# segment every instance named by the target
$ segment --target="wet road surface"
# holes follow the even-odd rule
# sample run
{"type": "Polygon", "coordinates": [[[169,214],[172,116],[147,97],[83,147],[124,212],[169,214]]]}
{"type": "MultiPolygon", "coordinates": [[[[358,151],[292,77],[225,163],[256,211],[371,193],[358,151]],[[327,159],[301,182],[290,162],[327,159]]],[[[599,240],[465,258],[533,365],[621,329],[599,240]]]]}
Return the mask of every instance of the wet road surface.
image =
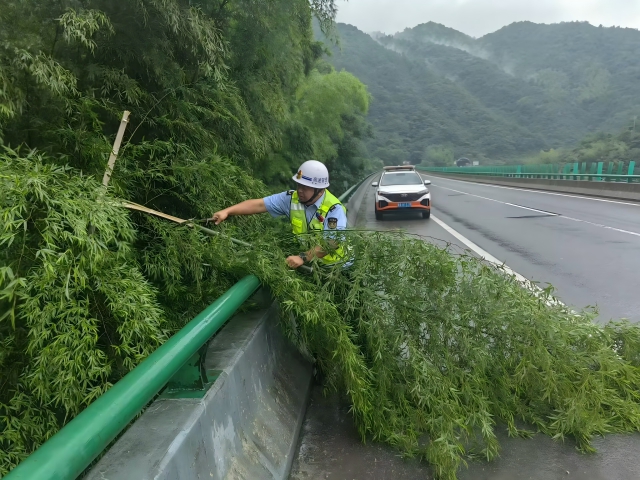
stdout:
{"type": "MultiPolygon", "coordinates": [[[[382,230],[401,229],[458,252],[464,251],[467,247],[443,225],[450,227],[525,277],[554,285],[560,298],[576,308],[598,303],[601,322],[613,317],[627,317],[636,322],[640,321],[640,299],[638,283],[640,268],[640,206],[629,202],[600,201],[493,187],[426,176],[432,180],[432,218],[424,221],[418,213],[385,217],[383,221],[376,221],[373,209],[373,187],[364,199],[359,216],[359,228],[382,230]]],[[[433,479],[432,471],[425,463],[402,459],[395,450],[383,445],[361,443],[348,412],[348,402],[335,396],[324,398],[321,387],[315,387],[300,438],[298,455],[294,463],[290,479],[370,480],[433,479]]],[[[459,480],[555,480],[566,479],[589,480],[640,480],[640,434],[612,435],[594,440],[593,445],[599,452],[593,455],[581,455],[570,438],[561,443],[539,434],[532,439],[512,439],[499,429],[497,433],[502,447],[500,458],[490,462],[473,461],[458,473],[459,480]]]]}
{"type": "Polygon", "coordinates": [[[302,430],[298,454],[292,468],[291,480],[383,480],[388,479],[425,480],[433,478],[427,466],[417,460],[404,460],[398,456],[398,452],[380,444],[362,443],[349,413],[349,406],[347,402],[336,395],[324,398],[321,385],[315,386],[302,430]]]}
{"type": "MultiPolygon", "coordinates": [[[[298,454],[293,464],[290,480],[433,480],[433,473],[426,463],[413,459],[402,459],[397,451],[385,445],[374,443],[362,444],[350,416],[348,402],[335,395],[324,397],[320,386],[315,386],[300,437],[298,454]]],[[[597,454],[585,455],[577,451],[572,440],[568,439],[563,443],[554,441],[549,437],[539,434],[530,439],[519,439],[509,438],[505,431],[498,429],[496,433],[501,446],[500,457],[490,462],[468,461],[468,468],[462,467],[458,474],[459,480],[640,480],[640,434],[614,435],[594,439],[593,444],[597,454]]]]}
{"type": "Polygon", "coordinates": [[[603,323],[611,319],[627,318],[635,323],[640,320],[640,204],[513,189],[433,177],[424,177],[432,180],[433,215],[530,280],[551,284],[556,288],[559,298],[576,310],[591,305],[597,306],[599,311],[598,323],[603,323]]]}

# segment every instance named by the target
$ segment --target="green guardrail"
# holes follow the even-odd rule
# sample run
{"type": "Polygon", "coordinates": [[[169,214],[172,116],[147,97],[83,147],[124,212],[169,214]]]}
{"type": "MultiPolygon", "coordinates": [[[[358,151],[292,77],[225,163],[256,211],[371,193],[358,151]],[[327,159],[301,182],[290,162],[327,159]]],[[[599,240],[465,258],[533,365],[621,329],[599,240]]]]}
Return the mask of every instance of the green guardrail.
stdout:
{"type": "Polygon", "coordinates": [[[349,200],[362,184],[373,175],[379,172],[375,172],[368,174],[364,177],[356,184],[343,193],[339,198],[339,199],[343,204],[349,201],[349,200]]]}
{"type": "Polygon", "coordinates": [[[154,397],[172,377],[224,324],[251,295],[259,288],[260,282],[256,276],[247,276],[237,283],[107,391],[84,410],[3,478],[7,480],[72,480],[82,473],[86,468],[154,397]]]}
{"type": "Polygon", "coordinates": [[[465,175],[488,176],[518,178],[551,179],[562,180],[610,182],[619,183],[640,183],[640,172],[636,173],[636,162],[632,161],[627,164],[620,162],[608,162],[605,169],[605,162],[591,162],[556,164],[526,165],[480,166],[454,167],[431,167],[415,166],[418,170],[435,173],[444,173],[465,175]]]}
{"type": "MultiPolygon", "coordinates": [[[[148,357],[78,415],[3,478],[5,480],[73,480],[85,470],[90,464],[129,423],[189,361],[199,350],[229,319],[238,309],[260,287],[260,280],[251,274],[238,282],[148,357]]],[[[373,173],[365,177],[338,198],[345,203],[373,173]]],[[[246,246],[252,245],[241,242],[246,246]]]]}

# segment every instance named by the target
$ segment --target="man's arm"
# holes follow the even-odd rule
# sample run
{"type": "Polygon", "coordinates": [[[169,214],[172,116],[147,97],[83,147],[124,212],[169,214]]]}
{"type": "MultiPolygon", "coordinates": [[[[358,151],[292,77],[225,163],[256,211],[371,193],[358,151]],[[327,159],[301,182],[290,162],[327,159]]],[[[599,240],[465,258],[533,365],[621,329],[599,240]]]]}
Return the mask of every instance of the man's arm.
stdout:
{"type": "Polygon", "coordinates": [[[267,209],[265,205],[264,199],[250,199],[242,202],[222,210],[214,214],[211,218],[215,223],[217,225],[226,220],[229,216],[246,215],[251,215],[255,214],[266,213],[267,209]]]}

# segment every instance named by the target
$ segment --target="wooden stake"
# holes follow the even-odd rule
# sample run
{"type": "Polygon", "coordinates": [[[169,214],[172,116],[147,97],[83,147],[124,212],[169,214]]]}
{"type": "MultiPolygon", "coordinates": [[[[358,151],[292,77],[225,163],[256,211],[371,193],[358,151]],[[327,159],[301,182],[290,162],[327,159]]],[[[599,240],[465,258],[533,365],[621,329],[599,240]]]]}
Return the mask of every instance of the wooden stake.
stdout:
{"type": "Polygon", "coordinates": [[[107,168],[104,174],[102,184],[107,187],[110,180],[119,151],[126,127],[129,121],[130,112],[125,110],[123,114],[121,122],[109,159],[107,168]]]}

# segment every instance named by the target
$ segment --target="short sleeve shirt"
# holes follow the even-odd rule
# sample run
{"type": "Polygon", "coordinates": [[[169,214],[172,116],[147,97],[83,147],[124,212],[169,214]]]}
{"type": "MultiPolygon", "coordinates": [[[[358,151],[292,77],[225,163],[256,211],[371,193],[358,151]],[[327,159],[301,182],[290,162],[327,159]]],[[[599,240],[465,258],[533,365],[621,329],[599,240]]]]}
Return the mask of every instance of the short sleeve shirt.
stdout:
{"type": "MultiPolygon", "coordinates": [[[[288,192],[283,192],[263,198],[267,211],[274,217],[285,216],[289,218],[290,214],[291,194],[288,192]]],[[[347,227],[347,217],[344,208],[337,206],[327,213],[324,223],[324,231],[329,233],[338,230],[345,230],[347,227]]],[[[322,204],[325,194],[323,194],[315,203],[309,206],[305,206],[307,224],[309,224],[319,208],[322,204]]]]}

